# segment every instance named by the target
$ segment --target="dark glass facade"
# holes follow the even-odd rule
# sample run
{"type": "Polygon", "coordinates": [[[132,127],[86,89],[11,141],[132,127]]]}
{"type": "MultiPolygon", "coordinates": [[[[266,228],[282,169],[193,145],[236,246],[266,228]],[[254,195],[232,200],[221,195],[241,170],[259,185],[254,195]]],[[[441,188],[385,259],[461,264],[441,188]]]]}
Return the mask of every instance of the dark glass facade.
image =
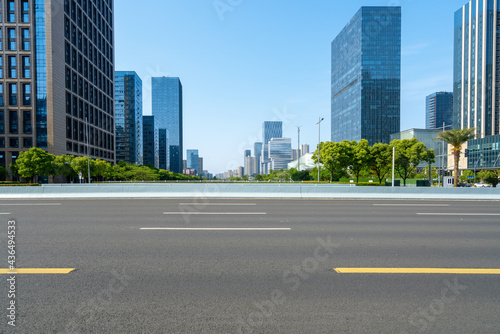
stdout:
{"type": "Polygon", "coordinates": [[[354,140],[367,139],[371,145],[378,142],[389,143],[391,134],[400,132],[400,94],[401,60],[401,7],[362,7],[356,14],[332,43],[331,58],[331,141],[338,142],[345,140],[354,140]]]}
{"type": "Polygon", "coordinates": [[[159,168],[159,123],[157,119],[153,116],[143,116],[143,165],[152,165],[157,168],[159,168]]]}
{"type": "Polygon", "coordinates": [[[135,72],[116,71],[115,76],[115,125],[116,147],[116,160],[139,165],[143,165],[143,146],[142,105],[142,81],[135,72]]]}
{"type": "Polygon", "coordinates": [[[186,168],[191,169],[193,169],[197,171],[197,173],[202,173],[203,171],[201,170],[200,172],[199,163],[199,151],[197,150],[187,150],[187,157],[186,168]]]}
{"type": "Polygon", "coordinates": [[[159,131],[159,168],[162,169],[168,170],[168,166],[170,165],[169,161],[170,157],[169,134],[168,130],[160,128],[159,131]]]}
{"type": "Polygon", "coordinates": [[[468,142],[468,149],[469,153],[467,161],[467,168],[471,170],[474,169],[500,169],[500,136],[490,136],[485,138],[475,139],[468,142]]]}
{"type": "Polygon", "coordinates": [[[461,8],[455,13],[454,34],[454,127],[458,129],[465,128],[477,128],[477,134],[481,137],[485,137],[500,134],[500,27],[500,18],[499,14],[500,0],[472,0],[461,8]]]}
{"type": "MultiPolygon", "coordinates": [[[[181,173],[183,168],[183,110],[182,87],[180,79],[175,77],[163,77],[159,78],[152,78],[152,113],[158,120],[160,128],[168,130],[169,138],[169,165],[167,169],[177,173],[181,173]]],[[[166,152],[160,152],[161,155],[166,154],[166,152]]]]}
{"type": "Polygon", "coordinates": [[[426,97],[426,129],[433,129],[440,128],[442,129],[443,125],[448,126],[453,126],[453,93],[445,92],[436,92],[426,97]]]}

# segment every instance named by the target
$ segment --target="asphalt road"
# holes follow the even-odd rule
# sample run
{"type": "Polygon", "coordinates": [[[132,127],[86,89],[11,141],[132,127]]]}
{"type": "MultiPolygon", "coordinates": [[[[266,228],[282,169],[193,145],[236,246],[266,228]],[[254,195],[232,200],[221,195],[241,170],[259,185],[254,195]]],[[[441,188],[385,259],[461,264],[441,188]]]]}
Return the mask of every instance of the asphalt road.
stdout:
{"type": "Polygon", "coordinates": [[[16,276],[15,327],[8,325],[9,275],[0,275],[1,333],[397,333],[500,333],[500,275],[368,273],[350,274],[339,273],[333,268],[470,268],[500,269],[500,203],[487,201],[461,201],[265,200],[142,200],[52,200],[0,201],[0,268],[7,268],[8,250],[7,221],[14,218],[16,229],[16,262],[18,268],[77,268],[69,274],[25,274],[16,276]],[[164,228],[160,230],[146,230],[142,228],[164,228]]]}

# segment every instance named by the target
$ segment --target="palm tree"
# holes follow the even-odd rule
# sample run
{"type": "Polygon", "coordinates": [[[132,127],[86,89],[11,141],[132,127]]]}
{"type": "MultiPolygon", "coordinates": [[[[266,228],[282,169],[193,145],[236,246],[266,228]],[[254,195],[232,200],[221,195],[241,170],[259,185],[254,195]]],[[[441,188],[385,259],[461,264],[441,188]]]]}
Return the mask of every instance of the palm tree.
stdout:
{"type": "Polygon", "coordinates": [[[463,144],[475,137],[476,128],[465,128],[460,130],[454,129],[446,131],[439,133],[435,140],[442,140],[448,144],[452,145],[452,152],[454,156],[454,187],[458,187],[458,181],[459,163],[461,150],[463,144]]]}

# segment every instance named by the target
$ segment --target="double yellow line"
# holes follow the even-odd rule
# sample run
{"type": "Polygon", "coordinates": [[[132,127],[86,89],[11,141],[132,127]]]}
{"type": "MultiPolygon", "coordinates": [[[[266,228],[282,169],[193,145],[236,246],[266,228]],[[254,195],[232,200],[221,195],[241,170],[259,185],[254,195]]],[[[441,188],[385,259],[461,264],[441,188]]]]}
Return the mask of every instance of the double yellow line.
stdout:
{"type": "Polygon", "coordinates": [[[476,274],[489,275],[500,275],[500,269],[464,269],[442,268],[333,268],[337,273],[344,274],[449,274],[472,275],[476,274]]]}
{"type": "Polygon", "coordinates": [[[19,268],[14,270],[6,269],[0,269],[0,274],[14,275],[19,274],[68,274],[74,270],[76,269],[74,268],[19,268]]]}

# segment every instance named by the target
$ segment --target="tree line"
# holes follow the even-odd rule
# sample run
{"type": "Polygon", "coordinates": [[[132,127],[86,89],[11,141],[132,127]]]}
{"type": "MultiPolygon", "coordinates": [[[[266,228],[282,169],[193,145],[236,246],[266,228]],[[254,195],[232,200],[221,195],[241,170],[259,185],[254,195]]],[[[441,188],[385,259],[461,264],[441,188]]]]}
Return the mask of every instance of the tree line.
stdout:
{"type": "Polygon", "coordinates": [[[393,152],[393,148],[395,148],[395,173],[402,179],[405,186],[407,180],[415,175],[417,166],[424,162],[431,164],[435,162],[435,154],[433,149],[427,149],[423,143],[414,138],[413,139],[393,140],[390,144],[378,143],[370,147],[367,140],[363,139],[359,141],[323,142],[320,145],[320,153],[318,156],[318,149],[314,152],[313,157],[315,163],[319,163],[330,173],[330,182],[337,180],[350,174],[356,178],[356,183],[359,183],[360,176],[368,172],[379,179],[379,185],[387,176],[392,174],[393,152]]]}
{"type": "Polygon", "coordinates": [[[66,178],[66,182],[79,178],[80,172],[83,179],[88,179],[88,167],[90,164],[90,177],[95,180],[100,181],[149,181],[172,180],[198,180],[195,177],[174,173],[170,171],[156,168],[150,165],[146,166],[131,164],[121,161],[114,165],[106,161],[91,158],[89,162],[87,157],[77,157],[70,155],[64,155],[56,156],[45,151],[39,148],[32,148],[28,151],[20,152],[19,156],[14,164],[9,164],[13,177],[21,177],[31,182],[36,182],[37,178],[41,176],[52,177],[60,176],[66,178]]]}

